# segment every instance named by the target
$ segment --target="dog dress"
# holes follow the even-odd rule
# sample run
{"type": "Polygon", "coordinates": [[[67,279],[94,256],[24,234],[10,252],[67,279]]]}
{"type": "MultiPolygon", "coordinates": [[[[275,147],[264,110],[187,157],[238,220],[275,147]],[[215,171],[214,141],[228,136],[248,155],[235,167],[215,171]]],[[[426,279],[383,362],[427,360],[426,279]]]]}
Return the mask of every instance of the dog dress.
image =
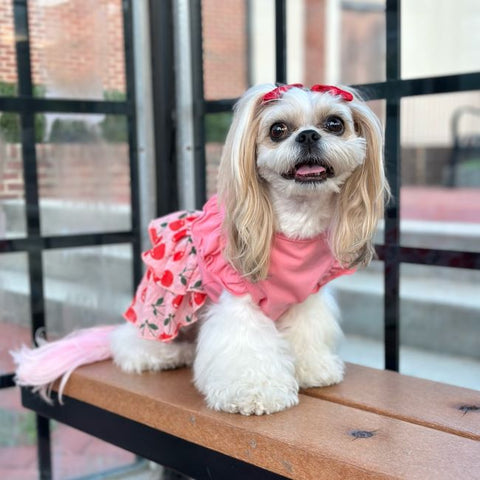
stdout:
{"type": "Polygon", "coordinates": [[[237,296],[250,295],[254,303],[272,320],[277,320],[293,305],[304,301],[307,297],[338,276],[353,273],[354,269],[344,269],[332,255],[325,233],[307,240],[292,240],[281,234],[274,235],[267,278],[254,283],[239,274],[224,258],[222,253],[225,241],[222,231],[223,213],[214,195],[205,205],[202,211],[189,212],[185,211],[173,213],[152,221],[149,230],[152,247],[141,255],[146,267],[146,271],[137,289],[135,297],[124,315],[127,320],[137,326],[141,337],[163,341],[172,341],[181,329],[198,321],[198,312],[207,300],[218,302],[223,290],[237,296]]]}

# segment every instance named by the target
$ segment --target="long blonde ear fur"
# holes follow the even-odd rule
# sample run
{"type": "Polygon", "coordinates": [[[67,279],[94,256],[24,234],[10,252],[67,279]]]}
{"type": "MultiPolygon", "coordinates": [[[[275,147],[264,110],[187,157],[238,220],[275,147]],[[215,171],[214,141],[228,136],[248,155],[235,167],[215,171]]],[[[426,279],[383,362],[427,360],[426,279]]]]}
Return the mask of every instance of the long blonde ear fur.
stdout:
{"type": "Polygon", "coordinates": [[[330,236],[330,242],[333,253],[340,262],[346,266],[365,265],[369,263],[374,253],[372,241],[379,219],[383,218],[384,204],[389,195],[388,185],[384,175],[383,152],[383,137],[381,125],[378,119],[368,107],[361,101],[356,93],[352,92],[356,96],[350,105],[353,112],[354,119],[359,135],[366,140],[366,156],[363,164],[356,169],[341,188],[330,236]]]}
{"type": "Polygon", "coordinates": [[[264,85],[249,89],[236,105],[232,124],[228,133],[219,170],[218,190],[220,202],[226,208],[223,228],[226,239],[224,254],[227,260],[244,276],[254,282],[266,278],[268,271],[272,239],[274,231],[273,211],[262,179],[258,176],[256,166],[256,146],[259,118],[259,112],[262,108],[261,99],[265,93],[273,89],[275,85],[264,85]]]}

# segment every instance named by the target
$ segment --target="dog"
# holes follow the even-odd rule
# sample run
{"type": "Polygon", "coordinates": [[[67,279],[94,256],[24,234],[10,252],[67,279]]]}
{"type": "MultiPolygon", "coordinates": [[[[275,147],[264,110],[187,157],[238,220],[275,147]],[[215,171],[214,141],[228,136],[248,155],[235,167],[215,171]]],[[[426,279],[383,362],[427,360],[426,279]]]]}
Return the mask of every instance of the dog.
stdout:
{"type": "Polygon", "coordinates": [[[32,386],[48,399],[48,388],[55,379],[63,376],[59,396],[71,372],[80,365],[112,357],[116,365],[126,372],[137,372],[193,366],[194,383],[211,409],[247,415],[271,414],[297,405],[299,388],[328,386],[343,381],[344,365],[334,350],[341,333],[338,321],[338,309],[326,286],[330,281],[369,263],[373,255],[372,238],[389,192],[383,165],[382,129],[379,120],[355,91],[346,87],[316,85],[308,89],[299,84],[281,85],[266,84],[250,88],[237,102],[219,168],[218,195],[211,198],[200,212],[177,212],[152,222],[149,229],[153,247],[141,256],[148,268],[125,315],[128,322],[122,325],[81,330],[62,340],[44,344],[38,349],[23,348],[13,354],[17,365],[16,380],[18,384],[32,386]]]}

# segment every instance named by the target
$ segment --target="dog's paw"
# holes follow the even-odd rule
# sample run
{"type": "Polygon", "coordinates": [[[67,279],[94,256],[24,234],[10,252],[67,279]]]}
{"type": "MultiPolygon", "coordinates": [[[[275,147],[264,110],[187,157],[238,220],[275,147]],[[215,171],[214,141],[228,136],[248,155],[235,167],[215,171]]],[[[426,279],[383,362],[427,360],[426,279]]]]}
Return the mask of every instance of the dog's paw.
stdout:
{"type": "Polygon", "coordinates": [[[304,359],[298,359],[296,367],[296,377],[300,388],[321,387],[329,386],[339,383],[343,380],[345,367],[344,368],[344,363],[337,355],[329,354],[325,354],[314,358],[304,359]]]}
{"type": "Polygon", "coordinates": [[[265,385],[261,387],[258,385],[237,383],[232,385],[226,385],[222,388],[216,388],[206,392],[206,401],[208,406],[214,410],[232,413],[239,413],[243,415],[257,415],[270,414],[281,411],[294,406],[298,404],[298,387],[296,381],[291,381],[289,385],[265,385]]]}

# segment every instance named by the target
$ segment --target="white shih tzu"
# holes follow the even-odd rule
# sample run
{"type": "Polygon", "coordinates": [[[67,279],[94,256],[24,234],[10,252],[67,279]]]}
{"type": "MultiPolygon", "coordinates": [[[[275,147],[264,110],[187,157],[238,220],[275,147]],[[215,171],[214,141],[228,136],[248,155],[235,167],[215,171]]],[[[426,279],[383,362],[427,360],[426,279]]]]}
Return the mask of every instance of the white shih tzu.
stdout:
{"type": "Polygon", "coordinates": [[[383,212],[384,198],[388,190],[383,171],[381,126],[372,112],[353,90],[321,85],[306,89],[300,84],[276,86],[270,84],[250,88],[238,102],[221,161],[219,176],[219,194],[208,201],[201,212],[180,212],[152,221],[149,231],[153,246],[142,257],[148,268],[124,317],[130,322],[118,327],[99,327],[76,332],[64,339],[30,350],[25,347],[13,354],[18,365],[16,379],[18,384],[32,386],[44,394],[55,379],[63,376],[60,393],[72,370],[79,365],[112,357],[115,363],[126,372],[169,369],[193,364],[194,382],[210,407],[216,410],[260,415],[280,411],[297,404],[299,388],[328,386],[342,381],[345,366],[334,351],[341,332],[337,322],[337,308],[323,287],[331,280],[369,262],[372,257],[372,237],[383,212]]]}

